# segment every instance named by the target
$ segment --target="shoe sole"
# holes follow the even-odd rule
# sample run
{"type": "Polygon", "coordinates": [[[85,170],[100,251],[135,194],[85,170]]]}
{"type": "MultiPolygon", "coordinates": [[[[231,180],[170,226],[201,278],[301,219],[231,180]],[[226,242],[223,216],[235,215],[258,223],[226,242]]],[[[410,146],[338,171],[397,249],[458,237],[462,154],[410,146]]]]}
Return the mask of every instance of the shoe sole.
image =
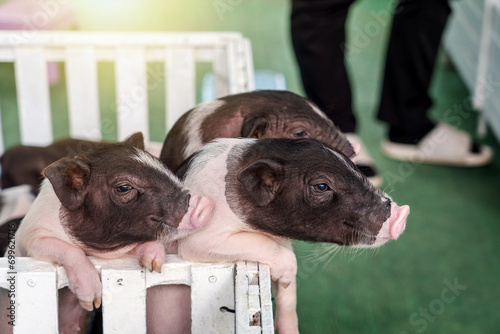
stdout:
{"type": "Polygon", "coordinates": [[[391,158],[396,160],[430,164],[451,166],[464,167],[478,167],[486,165],[492,161],[493,154],[491,148],[487,147],[482,147],[480,154],[474,154],[470,153],[469,155],[458,158],[435,156],[431,156],[421,151],[417,145],[399,144],[388,141],[384,141],[381,146],[384,154],[391,158]]]}

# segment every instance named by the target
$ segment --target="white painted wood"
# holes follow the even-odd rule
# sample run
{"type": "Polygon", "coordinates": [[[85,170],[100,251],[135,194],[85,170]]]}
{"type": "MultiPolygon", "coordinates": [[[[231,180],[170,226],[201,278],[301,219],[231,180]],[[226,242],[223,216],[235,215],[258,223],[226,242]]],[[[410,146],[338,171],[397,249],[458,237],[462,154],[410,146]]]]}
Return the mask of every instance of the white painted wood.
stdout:
{"type": "Polygon", "coordinates": [[[235,32],[149,32],[112,32],[70,31],[38,31],[29,38],[17,43],[19,35],[24,31],[8,30],[10,31],[3,31],[0,35],[0,46],[27,45],[46,45],[54,47],[62,47],[78,45],[94,45],[100,47],[114,47],[126,45],[133,46],[144,46],[142,45],[161,46],[170,45],[176,47],[187,45],[198,47],[211,47],[215,45],[224,45],[231,41],[237,40],[242,38],[241,33],[235,32]]]}
{"type": "Polygon", "coordinates": [[[252,333],[256,332],[261,333],[274,333],[272,310],[271,288],[269,267],[260,265],[253,262],[238,262],[236,266],[235,288],[236,318],[236,333],[252,333]],[[264,289],[260,288],[263,281],[264,289]]]}
{"type": "Polygon", "coordinates": [[[243,69],[242,73],[243,79],[246,84],[242,87],[243,91],[252,91],[256,89],[255,84],[254,70],[253,63],[253,57],[252,52],[251,43],[249,39],[242,39],[240,43],[242,48],[240,56],[243,62],[243,69]]]}
{"type": "Polygon", "coordinates": [[[16,259],[15,271],[17,272],[16,279],[15,301],[16,307],[16,325],[14,329],[14,333],[58,333],[58,325],[56,275],[55,267],[45,262],[37,261],[23,261],[23,259],[16,259]],[[36,321],[30,320],[34,318],[36,321]]]}
{"type": "MultiPolygon", "coordinates": [[[[195,61],[208,61],[213,63],[218,96],[249,90],[253,88],[253,69],[249,41],[237,33],[129,33],[40,31],[29,39],[17,40],[21,34],[17,31],[0,31],[0,61],[16,62],[16,79],[19,103],[22,142],[26,144],[39,145],[46,145],[52,141],[52,131],[49,94],[47,79],[47,61],[66,62],[68,98],[70,118],[70,133],[75,137],[94,139],[101,139],[99,116],[97,111],[99,104],[96,69],[96,62],[103,61],[116,62],[116,84],[118,100],[116,106],[119,110],[118,139],[122,139],[134,131],[143,131],[147,140],[149,137],[146,70],[146,62],[169,62],[171,69],[165,78],[168,89],[177,98],[169,99],[167,127],[170,128],[179,115],[193,106],[196,100],[195,81],[195,61]]],[[[0,144],[0,150],[3,149],[3,135],[0,144]]]]}
{"type": "Polygon", "coordinates": [[[167,255],[164,263],[162,267],[161,273],[154,272],[150,272],[146,271],[146,289],[157,285],[172,284],[178,284],[191,285],[191,268],[192,264],[191,262],[183,261],[176,255],[167,255]]]}
{"type": "Polygon", "coordinates": [[[235,332],[235,314],[221,311],[221,307],[226,307],[234,311],[234,264],[214,264],[208,265],[200,264],[192,267],[191,272],[192,277],[191,294],[191,317],[192,325],[191,332],[194,334],[214,334],[225,333],[229,334],[235,332]]]}
{"type": "Polygon", "coordinates": [[[70,135],[75,138],[91,139],[97,141],[102,139],[100,123],[97,72],[97,66],[94,53],[94,48],[87,46],[83,47],[68,47],[66,50],[66,77],[68,97],[69,116],[70,126],[70,135]]]}
{"type": "Polygon", "coordinates": [[[145,141],[149,142],[148,105],[148,94],[146,72],[146,63],[143,48],[138,48],[122,47],[117,50],[117,57],[115,65],[116,86],[118,135],[118,140],[122,140],[131,134],[138,131],[143,132],[145,141]]]}
{"type": "Polygon", "coordinates": [[[228,95],[230,91],[229,87],[231,83],[230,84],[229,72],[230,70],[228,58],[228,53],[227,46],[220,46],[215,49],[215,58],[213,64],[214,77],[216,97],[217,98],[228,95]]]}
{"type": "Polygon", "coordinates": [[[165,68],[167,81],[165,86],[166,92],[166,129],[169,130],[184,113],[195,106],[196,102],[195,73],[195,68],[194,53],[192,48],[167,48],[166,53],[165,68]]]}
{"type": "Polygon", "coordinates": [[[145,275],[144,269],[140,270],[123,270],[109,269],[101,268],[101,279],[103,286],[102,302],[103,326],[104,333],[146,333],[146,298],[145,275]]]}
{"type": "MultiPolygon", "coordinates": [[[[166,62],[167,128],[171,127],[176,119],[196,103],[195,77],[197,61],[213,61],[218,96],[241,92],[253,88],[253,70],[250,43],[238,33],[144,33],[38,32],[30,39],[15,44],[20,32],[0,30],[0,61],[15,61],[16,81],[19,104],[22,140],[24,144],[47,145],[52,141],[52,130],[46,61],[65,61],[66,66],[71,136],[97,140],[101,138],[96,61],[115,61],[118,131],[119,140],[133,132],[142,131],[149,138],[146,65],[147,61],[166,62]]],[[[182,261],[176,256],[168,256],[161,273],[149,272],[139,267],[136,259],[103,260],[89,257],[102,279],[104,323],[106,333],[145,333],[145,296],[147,287],[165,284],[184,284],[192,286],[192,333],[260,333],[260,326],[250,326],[250,318],[261,309],[262,290],[258,282],[262,280],[260,270],[254,263],[241,263],[241,274],[235,278],[235,264],[198,264],[182,261]],[[245,308],[244,313],[235,317],[235,313],[221,311],[221,306],[231,310],[245,308]],[[245,324],[245,332],[235,328],[236,318],[245,324]],[[235,296],[235,279],[238,288],[235,296]]],[[[57,333],[57,290],[68,285],[65,268],[27,258],[16,258],[19,291],[23,296],[16,302],[21,303],[17,331],[24,333],[57,333]]],[[[7,287],[7,258],[0,260],[0,287],[7,287]]],[[[269,291],[266,307],[271,306],[271,326],[272,322],[272,304],[269,291]]],[[[3,149],[3,136],[0,128],[0,150],[3,149]]]]}
{"type": "Polygon", "coordinates": [[[237,263],[236,267],[235,286],[235,321],[236,333],[248,333],[250,329],[249,312],[248,297],[249,283],[247,273],[247,262],[241,261],[237,263]]]}
{"type": "Polygon", "coordinates": [[[274,332],[273,307],[271,289],[271,281],[270,270],[269,265],[259,264],[259,283],[260,289],[261,311],[261,318],[262,334],[273,334],[274,332]]]}
{"type": "MultiPolygon", "coordinates": [[[[250,319],[256,310],[267,308],[269,313],[262,316],[263,325],[263,333],[273,333],[272,313],[269,268],[261,265],[257,267],[255,263],[238,262],[235,277],[234,264],[202,264],[183,261],[174,255],[168,255],[160,273],[152,272],[140,268],[135,258],[127,258],[115,260],[105,260],[88,257],[100,273],[103,284],[103,312],[105,333],[145,333],[145,299],[147,287],[160,284],[192,284],[192,333],[261,333],[261,326],[250,326],[250,319]],[[222,312],[220,307],[226,307],[230,310],[236,309],[236,315],[230,312],[222,312]]],[[[45,320],[42,325],[48,328],[51,323],[57,329],[57,295],[56,290],[67,286],[67,280],[64,268],[29,258],[17,258],[15,268],[18,275],[17,281],[22,287],[16,287],[16,293],[26,294],[32,306],[28,309],[23,299],[24,310],[16,319],[16,323],[28,326],[42,314],[45,320]],[[39,311],[41,303],[45,306],[43,312],[39,311]]],[[[7,258],[0,258],[0,287],[8,289],[7,273],[9,270],[7,258]]],[[[57,333],[49,329],[46,333],[57,333]]]]}
{"type": "Polygon", "coordinates": [[[15,70],[21,132],[21,139],[23,144],[32,145],[47,145],[53,141],[50,107],[47,66],[43,49],[39,47],[27,47],[23,46],[15,49],[15,70]]]}
{"type": "Polygon", "coordinates": [[[237,47],[237,43],[230,43],[227,47],[227,56],[228,70],[229,74],[228,76],[229,90],[228,94],[235,94],[240,92],[240,86],[238,80],[238,76],[239,78],[238,72],[242,69],[238,68],[237,51],[238,51],[237,47]]]}
{"type": "MultiPolygon", "coordinates": [[[[248,288],[248,302],[249,316],[252,326],[254,326],[256,321],[255,317],[257,313],[260,313],[260,299],[259,283],[258,268],[258,264],[253,262],[247,262],[247,274],[249,287],[248,288]]],[[[260,314],[256,316],[260,318],[260,314]]]]}

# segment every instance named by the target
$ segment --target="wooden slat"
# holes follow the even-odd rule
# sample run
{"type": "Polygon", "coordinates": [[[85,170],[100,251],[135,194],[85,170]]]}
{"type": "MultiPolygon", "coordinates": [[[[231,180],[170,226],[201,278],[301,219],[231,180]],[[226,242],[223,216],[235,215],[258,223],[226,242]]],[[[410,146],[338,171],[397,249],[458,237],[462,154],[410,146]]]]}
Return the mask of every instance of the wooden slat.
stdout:
{"type": "MultiPolygon", "coordinates": [[[[88,257],[100,273],[103,286],[103,307],[104,329],[106,333],[146,333],[145,302],[147,280],[151,285],[162,284],[192,284],[192,333],[241,333],[260,333],[260,326],[250,326],[251,313],[249,307],[254,311],[261,309],[262,334],[273,333],[272,308],[270,285],[269,267],[248,262],[239,262],[236,266],[237,274],[234,278],[234,264],[195,264],[181,260],[176,256],[168,255],[161,274],[145,272],[138,264],[136,258],[127,258],[115,260],[105,260],[88,257]],[[230,312],[221,312],[221,306],[236,310],[236,316],[230,312]],[[191,277],[187,283],[186,274],[191,268],[191,277]]],[[[67,286],[66,272],[62,267],[29,258],[18,257],[15,268],[17,275],[16,296],[22,295],[16,304],[21,304],[25,307],[17,310],[16,325],[26,321],[27,326],[37,325],[36,329],[28,327],[27,333],[35,332],[56,333],[57,325],[57,289],[67,286]]],[[[0,258],[0,287],[8,288],[7,275],[8,263],[6,258],[0,258]]]]}
{"type": "Polygon", "coordinates": [[[178,48],[173,49],[167,49],[166,53],[165,68],[167,81],[165,86],[166,88],[166,126],[167,132],[184,113],[195,106],[196,102],[195,73],[195,65],[194,50],[191,48],[178,48]]]}
{"type": "Polygon", "coordinates": [[[241,334],[246,333],[250,330],[249,313],[248,296],[249,284],[247,272],[247,262],[241,261],[236,263],[235,288],[235,329],[237,334],[241,334]]]}
{"type": "Polygon", "coordinates": [[[66,76],[68,96],[70,125],[70,133],[72,137],[90,139],[98,141],[102,138],[100,123],[97,72],[97,65],[95,59],[93,47],[69,47],[66,51],[66,76]]]}
{"type": "Polygon", "coordinates": [[[226,48],[227,56],[228,76],[228,80],[229,90],[228,94],[235,94],[240,92],[238,81],[238,77],[239,77],[238,73],[240,70],[238,67],[237,43],[229,43],[226,48]]]}
{"type": "Polygon", "coordinates": [[[241,55],[244,68],[242,73],[245,84],[242,91],[251,91],[255,90],[254,68],[253,64],[253,60],[252,49],[250,40],[245,38],[240,44],[242,51],[242,55],[241,55]]]}
{"type": "Polygon", "coordinates": [[[250,323],[250,332],[254,331],[258,331],[260,333],[261,329],[260,322],[261,313],[260,298],[259,280],[258,271],[258,264],[254,262],[247,262],[247,273],[249,286],[248,289],[248,316],[250,323]]]}
{"type": "Polygon", "coordinates": [[[116,80],[117,115],[118,129],[118,140],[122,140],[131,134],[138,131],[143,132],[146,142],[149,142],[148,107],[146,69],[146,64],[144,56],[144,50],[140,48],[119,48],[117,51],[117,58],[115,66],[116,80]]]}
{"type": "Polygon", "coordinates": [[[177,47],[187,46],[186,45],[203,47],[207,46],[222,45],[241,38],[241,33],[235,32],[129,32],[112,32],[70,31],[38,31],[27,38],[18,38],[26,32],[12,30],[10,31],[3,31],[0,35],[0,47],[10,47],[13,45],[35,45],[33,46],[47,45],[53,47],[62,47],[80,45],[91,45],[107,47],[111,46],[116,47],[126,46],[135,47],[146,45],[155,46],[160,46],[169,45],[177,47]]]}
{"type": "Polygon", "coordinates": [[[239,93],[255,89],[255,84],[253,78],[253,70],[251,48],[248,40],[243,39],[234,43],[230,44],[228,49],[230,69],[231,94],[239,93]]]}
{"type": "MultiPolygon", "coordinates": [[[[256,332],[261,333],[262,329],[262,308],[260,282],[261,277],[259,264],[252,262],[238,262],[236,268],[235,286],[236,320],[236,333],[252,333],[256,332]]],[[[270,295],[270,287],[267,295],[264,293],[266,307],[268,303],[271,305],[271,326],[273,325],[272,318],[272,303],[270,295]]],[[[266,324],[269,329],[269,319],[266,318],[266,324]]],[[[266,313],[270,310],[266,308],[266,313]]]]}
{"type": "Polygon", "coordinates": [[[111,333],[146,333],[146,298],[145,275],[144,270],[123,270],[109,269],[101,268],[101,280],[103,284],[102,306],[103,320],[103,331],[108,334],[111,333]]]}
{"type": "Polygon", "coordinates": [[[157,285],[172,284],[178,284],[191,285],[191,262],[182,261],[177,255],[167,255],[164,263],[162,267],[161,273],[146,271],[146,289],[157,285]]]}
{"type": "Polygon", "coordinates": [[[262,334],[274,334],[273,308],[271,289],[271,285],[270,270],[269,265],[259,264],[259,283],[260,289],[261,311],[261,318],[262,334]]]}
{"type": "Polygon", "coordinates": [[[226,265],[193,265],[191,272],[192,277],[191,296],[191,318],[192,324],[191,333],[196,334],[212,334],[225,333],[229,334],[235,332],[235,318],[233,313],[220,311],[222,306],[234,310],[234,264],[228,264],[226,265]]]}
{"type": "Polygon", "coordinates": [[[51,264],[39,261],[24,261],[21,257],[16,260],[16,272],[17,270],[15,298],[17,308],[16,313],[16,325],[14,328],[14,333],[58,333],[58,305],[55,268],[51,264]],[[36,321],[33,321],[33,315],[36,315],[36,321]]]}
{"type": "Polygon", "coordinates": [[[47,64],[45,60],[44,52],[42,48],[32,47],[30,48],[20,47],[16,49],[15,70],[21,132],[21,140],[23,144],[32,145],[47,145],[53,141],[51,118],[48,82],[47,64]]]}
{"type": "Polygon", "coordinates": [[[218,98],[229,94],[230,90],[229,88],[230,84],[229,72],[230,70],[229,65],[227,45],[223,47],[217,47],[215,50],[215,58],[213,64],[214,77],[216,98],[218,98]]]}

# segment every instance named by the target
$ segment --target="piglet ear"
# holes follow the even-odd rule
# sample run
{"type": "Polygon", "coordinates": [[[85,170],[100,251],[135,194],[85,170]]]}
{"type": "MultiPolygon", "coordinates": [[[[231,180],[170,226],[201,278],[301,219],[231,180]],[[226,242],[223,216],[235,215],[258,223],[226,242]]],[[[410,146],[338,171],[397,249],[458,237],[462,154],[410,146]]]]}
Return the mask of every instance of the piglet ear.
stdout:
{"type": "Polygon", "coordinates": [[[282,164],[276,161],[268,159],[255,160],[247,166],[238,174],[237,178],[244,186],[249,195],[256,201],[259,206],[264,206],[273,201],[279,188],[284,173],[282,164]]]}
{"type": "Polygon", "coordinates": [[[123,142],[123,143],[140,149],[143,150],[145,149],[144,140],[143,134],[141,132],[137,132],[127,137],[123,142]]]}
{"type": "Polygon", "coordinates": [[[350,159],[352,160],[350,161],[356,162],[356,158],[357,158],[360,152],[361,148],[361,144],[360,143],[356,143],[352,145],[353,149],[355,153],[350,159]]]}
{"type": "Polygon", "coordinates": [[[245,120],[242,126],[241,133],[241,137],[246,138],[262,138],[263,135],[268,126],[268,125],[267,121],[265,117],[260,116],[247,120],[245,120]]]}
{"type": "Polygon", "coordinates": [[[87,193],[87,188],[90,177],[90,167],[85,161],[80,158],[63,158],[46,167],[42,173],[51,183],[56,194],[63,206],[69,210],[76,210],[83,204],[87,193]]]}

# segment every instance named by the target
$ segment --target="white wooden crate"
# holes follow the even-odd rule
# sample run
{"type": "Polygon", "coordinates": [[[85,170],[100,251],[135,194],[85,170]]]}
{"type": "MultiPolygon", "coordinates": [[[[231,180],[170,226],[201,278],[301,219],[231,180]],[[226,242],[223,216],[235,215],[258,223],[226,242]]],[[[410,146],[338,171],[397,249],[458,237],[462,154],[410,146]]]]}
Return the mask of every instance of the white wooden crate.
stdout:
{"type": "MultiPolygon", "coordinates": [[[[165,64],[166,126],[167,132],[181,115],[195,105],[195,62],[212,62],[215,79],[216,96],[220,96],[254,90],[253,68],[250,43],[238,33],[229,32],[213,33],[159,33],[55,32],[38,31],[27,35],[25,31],[0,31],[0,62],[14,62],[21,140],[20,144],[40,146],[48,144],[54,140],[51,116],[51,105],[47,75],[47,61],[65,62],[69,118],[69,132],[72,137],[93,140],[101,139],[97,61],[114,62],[115,70],[118,141],[132,133],[141,130],[149,140],[146,62],[161,62],[165,64]]],[[[183,262],[174,257],[169,257],[160,274],[147,272],[140,268],[135,260],[104,261],[92,259],[101,275],[103,286],[103,317],[105,333],[145,333],[145,292],[148,287],[160,284],[186,284],[192,287],[192,333],[199,333],[230,333],[273,333],[269,267],[246,263],[230,264],[198,264],[183,262]],[[205,291],[217,285],[229,304],[219,305],[220,294],[205,291]],[[125,308],[134,308],[134,318],[119,311],[125,308]],[[235,314],[220,311],[223,306],[237,310],[235,314]],[[253,320],[260,317],[262,326],[253,320]]],[[[16,298],[17,312],[15,333],[57,333],[57,290],[67,285],[64,268],[27,258],[16,258],[16,298]]],[[[8,262],[4,258],[0,260],[0,287],[7,288],[8,262]]],[[[0,120],[0,155],[5,150],[4,137],[9,136],[8,129],[3,134],[0,120]]]]}
{"type": "MultiPolygon", "coordinates": [[[[191,286],[191,305],[192,332],[197,334],[214,333],[274,333],[271,296],[271,284],[268,266],[248,262],[208,264],[186,262],[173,255],[168,255],[160,273],[150,272],[139,266],[136,259],[104,260],[89,258],[100,274],[103,285],[102,295],[103,333],[139,334],[146,333],[146,289],[157,285],[176,284],[183,284],[191,286]],[[229,308],[237,313],[227,312],[229,308]]],[[[16,258],[12,268],[7,258],[0,258],[0,288],[15,291],[15,334],[47,333],[58,333],[58,315],[57,302],[58,290],[68,285],[66,274],[63,267],[29,258],[16,258]],[[14,289],[8,279],[15,276],[14,289]]]]}
{"type": "MultiPolygon", "coordinates": [[[[47,77],[47,61],[65,62],[70,130],[71,137],[95,140],[101,139],[101,134],[97,72],[97,61],[114,62],[115,70],[118,141],[135,131],[143,131],[146,141],[149,141],[146,62],[160,62],[165,65],[166,129],[169,130],[180,116],[196,104],[195,91],[195,62],[208,62],[213,64],[217,97],[237,93],[254,90],[253,67],[250,43],[238,33],[231,32],[209,33],[125,33],[62,31],[39,31],[28,36],[25,31],[0,31],[0,62],[13,62],[15,67],[21,143],[27,145],[47,145],[53,141],[49,87],[47,77]]],[[[4,149],[4,135],[0,126],[0,155],[4,149]]]]}

